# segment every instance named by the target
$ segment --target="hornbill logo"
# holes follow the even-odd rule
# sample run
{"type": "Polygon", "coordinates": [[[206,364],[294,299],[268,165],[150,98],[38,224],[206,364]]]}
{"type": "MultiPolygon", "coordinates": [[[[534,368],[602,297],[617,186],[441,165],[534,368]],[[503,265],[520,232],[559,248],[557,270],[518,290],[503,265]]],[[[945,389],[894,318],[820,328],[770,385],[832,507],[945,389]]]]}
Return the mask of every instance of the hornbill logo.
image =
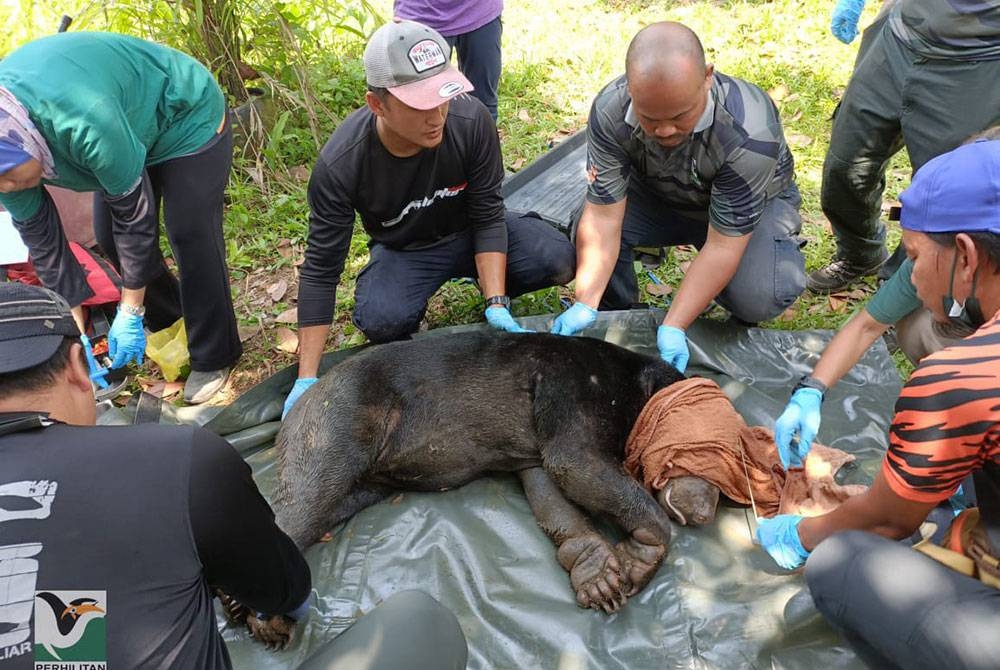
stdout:
{"type": "Polygon", "coordinates": [[[105,616],[105,610],[100,607],[96,599],[84,597],[77,598],[66,604],[55,594],[48,592],[37,592],[36,597],[47,603],[48,607],[35,607],[36,641],[40,642],[56,659],[62,660],[53,647],[61,649],[72,647],[80,641],[89,621],[105,616]]]}

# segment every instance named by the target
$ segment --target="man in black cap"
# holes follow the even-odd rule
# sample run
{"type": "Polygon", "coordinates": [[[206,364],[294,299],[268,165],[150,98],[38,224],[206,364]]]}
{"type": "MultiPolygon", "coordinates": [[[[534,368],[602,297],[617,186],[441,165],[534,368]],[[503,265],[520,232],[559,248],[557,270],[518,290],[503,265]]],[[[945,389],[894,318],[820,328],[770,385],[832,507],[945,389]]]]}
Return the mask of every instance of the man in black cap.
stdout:
{"type": "MultiPolygon", "coordinates": [[[[148,424],[126,427],[95,426],[95,406],[89,369],[69,305],[53,291],[17,283],[0,283],[0,640],[0,660],[5,668],[32,668],[39,661],[79,660],[82,648],[101,656],[91,660],[122,668],[159,667],[219,669],[232,667],[227,650],[217,631],[212,599],[216,587],[256,611],[297,619],[309,610],[310,570],[294,543],[276,526],[271,509],[255,487],[249,468],[226,441],[198,427],[148,424]]],[[[428,653],[420,659],[455,658],[455,664],[437,667],[463,667],[467,647],[453,616],[425,594],[410,592],[393,598],[322,651],[325,659],[359,653],[380,629],[414,617],[423,623],[395,636],[398,643],[370,652],[371,663],[413,656],[417,647],[428,653]]]]}

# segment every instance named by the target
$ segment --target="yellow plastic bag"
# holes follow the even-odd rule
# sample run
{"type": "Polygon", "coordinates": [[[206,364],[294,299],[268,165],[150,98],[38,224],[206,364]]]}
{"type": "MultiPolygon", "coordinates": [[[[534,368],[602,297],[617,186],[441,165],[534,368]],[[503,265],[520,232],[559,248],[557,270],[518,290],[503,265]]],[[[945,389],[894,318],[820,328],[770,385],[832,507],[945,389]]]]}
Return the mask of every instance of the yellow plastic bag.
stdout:
{"type": "Polygon", "coordinates": [[[167,381],[175,381],[190,370],[190,358],[187,346],[186,330],[183,317],[167,328],[151,334],[147,337],[146,352],[147,357],[158,365],[167,381]]]}

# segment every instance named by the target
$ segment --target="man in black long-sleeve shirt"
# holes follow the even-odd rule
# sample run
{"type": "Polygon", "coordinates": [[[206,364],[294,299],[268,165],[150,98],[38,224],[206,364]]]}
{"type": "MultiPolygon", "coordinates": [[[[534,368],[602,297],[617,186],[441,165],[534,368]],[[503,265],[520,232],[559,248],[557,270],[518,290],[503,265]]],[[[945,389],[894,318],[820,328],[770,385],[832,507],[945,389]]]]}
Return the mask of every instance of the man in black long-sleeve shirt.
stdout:
{"type": "Polygon", "coordinates": [[[575,250],[566,238],[537,217],[506,212],[501,194],[503,168],[497,131],[487,108],[467,94],[472,85],[450,64],[450,46],[437,32],[416,22],[402,21],[385,25],[372,36],[365,53],[368,104],[345,119],[322,150],[311,177],[308,192],[311,215],[306,258],[301,270],[298,304],[300,335],[299,379],[286,404],[286,411],[314,380],[334,312],[335,292],[346,260],[357,212],[370,239],[370,261],[356,280],[354,322],[373,343],[402,339],[417,330],[430,297],[451,277],[477,276],[486,302],[486,318],[493,327],[511,331],[520,329],[509,313],[509,297],[569,281],[575,270],[575,250]]]}

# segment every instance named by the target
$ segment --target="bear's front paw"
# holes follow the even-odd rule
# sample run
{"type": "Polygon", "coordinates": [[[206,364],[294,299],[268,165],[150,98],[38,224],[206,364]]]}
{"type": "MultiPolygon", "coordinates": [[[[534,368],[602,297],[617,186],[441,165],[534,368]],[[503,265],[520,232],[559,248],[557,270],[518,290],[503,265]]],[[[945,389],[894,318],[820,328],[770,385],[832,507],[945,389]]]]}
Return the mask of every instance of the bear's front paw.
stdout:
{"type": "Polygon", "coordinates": [[[658,540],[655,534],[645,529],[639,528],[634,531],[630,538],[616,545],[615,550],[622,567],[622,573],[625,579],[625,594],[630,597],[634,595],[647,585],[655,574],[667,553],[667,546],[658,540]]]}
{"type": "Polygon", "coordinates": [[[246,619],[247,628],[253,638],[263,643],[269,650],[278,651],[285,649],[292,640],[295,621],[283,615],[279,615],[263,618],[251,613],[246,619]]]}
{"type": "Polygon", "coordinates": [[[576,593],[577,602],[580,607],[598,609],[610,614],[619,610],[626,602],[620,564],[611,545],[602,537],[595,533],[589,533],[567,540],[559,547],[558,556],[560,563],[569,571],[571,583],[576,593]]]}

